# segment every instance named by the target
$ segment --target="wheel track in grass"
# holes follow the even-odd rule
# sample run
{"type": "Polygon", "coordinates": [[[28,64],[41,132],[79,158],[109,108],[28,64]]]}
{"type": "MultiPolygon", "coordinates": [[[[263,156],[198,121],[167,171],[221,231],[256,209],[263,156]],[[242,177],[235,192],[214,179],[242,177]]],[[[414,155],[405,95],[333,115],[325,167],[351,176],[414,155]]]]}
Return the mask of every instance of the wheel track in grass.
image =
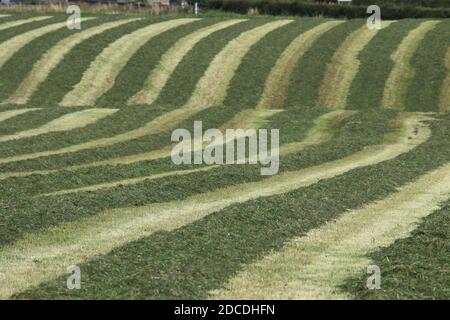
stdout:
{"type": "Polygon", "coordinates": [[[118,39],[103,50],[101,54],[92,62],[90,66],[85,72],[80,82],[68,93],[64,97],[60,104],[65,107],[94,105],[97,100],[114,85],[115,79],[131,57],[146,43],[161,33],[186,24],[196,22],[200,19],[183,18],[150,24],[149,26],[139,29],[118,39]]]}
{"type": "Polygon", "coordinates": [[[447,76],[445,80],[444,81],[442,88],[440,102],[439,111],[443,113],[450,112],[450,47],[449,47],[446,54],[445,60],[445,64],[447,71],[447,76]]]}
{"type": "Polygon", "coordinates": [[[370,203],[361,208],[344,213],[337,219],[309,232],[304,236],[291,239],[280,251],[269,254],[262,259],[247,266],[229,281],[225,288],[211,292],[211,298],[216,299],[349,299],[353,297],[338,289],[347,279],[365,273],[366,267],[372,264],[367,254],[379,248],[388,246],[398,239],[408,237],[421,220],[439,208],[440,203],[448,199],[450,195],[450,163],[439,168],[418,178],[418,180],[400,188],[397,192],[381,200],[370,203]]]}
{"type": "Polygon", "coordinates": [[[133,19],[127,19],[104,23],[99,26],[95,26],[82,31],[66,38],[60,41],[40,58],[38,62],[35,63],[32,69],[25,79],[20,84],[14,94],[2,103],[17,104],[25,104],[36,90],[41,83],[45,81],[50,73],[63,59],[68,52],[77,45],[86,40],[94,36],[116,27],[140,20],[137,18],[133,19]]]}
{"type": "Polygon", "coordinates": [[[258,104],[257,108],[281,109],[286,96],[290,80],[295,67],[304,54],[321,35],[336,26],[345,22],[343,21],[328,21],[330,22],[325,22],[301,34],[296,38],[290,44],[281,55],[276,64],[272,69],[266,82],[264,91],[258,104]]]}
{"type": "Polygon", "coordinates": [[[131,98],[129,99],[128,104],[152,104],[157,98],[177,66],[190,50],[201,40],[215,32],[245,21],[245,19],[233,19],[231,20],[223,21],[210,26],[205,27],[190,34],[177,41],[162,57],[156,68],[152,70],[146,81],[144,88],[131,98]]]}
{"type": "Polygon", "coordinates": [[[434,21],[433,20],[423,22],[416,28],[409,32],[399,45],[396,51],[391,56],[391,60],[395,63],[385,84],[382,101],[382,106],[385,108],[390,108],[398,110],[403,110],[405,106],[404,101],[410,83],[415,74],[415,71],[411,65],[411,60],[418,47],[429,31],[430,31],[441,21],[434,21]]]}
{"type": "MultiPolygon", "coordinates": [[[[376,29],[370,30],[365,25],[350,34],[337,50],[327,67],[326,72],[322,81],[318,97],[316,103],[316,107],[333,108],[337,108],[346,109],[347,101],[352,82],[356,76],[360,66],[359,54],[378,33],[376,29]]],[[[394,21],[383,21],[383,28],[390,26],[394,21]]]]}
{"type": "Polygon", "coordinates": [[[94,123],[118,111],[118,109],[94,108],[70,113],[53,120],[40,127],[23,131],[13,134],[4,136],[0,136],[0,142],[15,140],[31,137],[53,132],[69,131],[74,129],[81,128],[94,123]]]}
{"type": "Polygon", "coordinates": [[[198,220],[210,214],[233,204],[245,202],[254,199],[284,193],[311,185],[323,179],[329,179],[358,168],[372,165],[395,158],[401,154],[408,152],[427,140],[431,134],[429,128],[420,121],[427,119],[424,115],[407,114],[399,119],[402,127],[386,137],[386,143],[369,147],[345,158],[302,170],[288,172],[256,182],[247,183],[194,196],[184,200],[138,207],[108,210],[90,217],[52,227],[45,231],[26,235],[21,239],[10,245],[4,246],[0,258],[0,278],[4,284],[0,289],[0,298],[7,298],[26,289],[57,277],[64,272],[68,265],[78,264],[96,255],[106,253],[116,247],[159,231],[170,231],[198,220]]]}
{"type": "Polygon", "coordinates": [[[163,132],[163,131],[174,127],[178,124],[199,112],[221,103],[225,97],[228,85],[232,78],[244,55],[249,51],[252,46],[269,32],[275,29],[292,22],[292,20],[277,20],[252,29],[244,32],[236,38],[230,41],[224,49],[218,53],[198,83],[194,92],[187,104],[180,108],[162,115],[147,123],[142,127],[111,137],[94,140],[60,149],[56,150],[39,152],[0,159],[0,163],[8,163],[22,160],[26,160],[53,155],[65,154],[93,148],[103,147],[163,132]]]}
{"type": "Polygon", "coordinates": [[[26,109],[20,109],[1,111],[0,114],[0,122],[1,122],[16,116],[19,115],[26,113],[26,112],[40,110],[37,108],[30,108],[26,109]]]}
{"type": "MultiPolygon", "coordinates": [[[[5,22],[0,24],[0,31],[15,27],[30,23],[44,20],[52,18],[52,16],[41,16],[39,17],[35,17],[27,19],[23,19],[19,20],[5,22]]],[[[6,17],[8,16],[4,16],[2,17],[6,17]]]]}
{"type": "MultiPolygon", "coordinates": [[[[0,67],[4,65],[16,52],[36,38],[43,36],[49,33],[66,27],[66,21],[63,22],[55,23],[38,28],[18,35],[4,42],[0,43],[0,67]]],[[[96,18],[92,17],[89,17],[87,18],[82,18],[82,21],[86,21],[91,20],[96,18]]]]}

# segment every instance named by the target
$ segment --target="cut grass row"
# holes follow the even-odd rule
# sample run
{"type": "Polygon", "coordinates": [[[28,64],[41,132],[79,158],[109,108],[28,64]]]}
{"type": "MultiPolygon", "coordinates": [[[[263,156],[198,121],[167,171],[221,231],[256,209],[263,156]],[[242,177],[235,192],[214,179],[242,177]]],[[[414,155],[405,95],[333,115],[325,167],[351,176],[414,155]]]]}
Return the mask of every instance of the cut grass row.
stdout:
{"type": "Polygon", "coordinates": [[[450,213],[450,201],[442,203],[442,208],[423,220],[417,228],[409,237],[397,241],[393,244],[370,253],[368,257],[372,264],[380,266],[381,276],[381,288],[377,290],[368,290],[363,286],[366,275],[349,279],[340,288],[358,299],[448,299],[450,292],[448,281],[450,275],[449,266],[448,244],[450,240],[450,222],[448,218],[450,213]]]}
{"type": "Polygon", "coordinates": [[[4,276],[8,285],[0,296],[4,297],[23,289],[25,285],[35,284],[54,277],[62,266],[80,263],[92,256],[105,253],[118,246],[162,230],[172,230],[200,219],[214,212],[234,204],[246,202],[257,198],[286,193],[299,188],[312,185],[318,181],[332,178],[356,168],[371,165],[394,158],[413,149],[428,139],[430,132],[425,128],[420,126],[420,116],[402,116],[397,120],[402,124],[397,133],[382,145],[367,147],[364,151],[336,161],[298,171],[288,171],[276,176],[255,182],[209,192],[185,200],[140,207],[115,209],[97,214],[87,219],[81,219],[74,223],[64,224],[41,234],[30,235],[19,241],[2,251],[3,261],[0,265],[3,270],[11,270],[4,276]],[[37,258],[41,272],[37,272],[34,262],[37,258]],[[25,275],[33,275],[33,281],[25,275]],[[67,250],[69,245],[73,250],[67,250]],[[54,246],[58,242],[58,249],[54,246]],[[41,276],[36,277],[36,272],[41,276]],[[55,250],[49,250],[51,246],[55,250]]]}
{"type": "Polygon", "coordinates": [[[450,162],[448,164],[422,176],[417,180],[405,186],[386,198],[366,205],[362,208],[345,213],[337,219],[309,232],[304,236],[292,239],[279,251],[269,255],[253,264],[246,266],[244,270],[230,280],[225,289],[213,293],[213,298],[220,299],[348,299],[353,297],[337,289],[347,279],[363,273],[371,263],[366,254],[378,248],[388,246],[398,239],[409,235],[419,221],[432,213],[442,201],[447,200],[450,195],[450,162]]]}
{"type": "Polygon", "coordinates": [[[66,276],[42,284],[17,296],[21,298],[152,298],[156,299],[185,298],[206,298],[211,291],[224,287],[229,279],[246,265],[260,259],[269,253],[282,248],[288,240],[305,234],[351,209],[356,209],[369,202],[384,198],[395,192],[397,187],[413,181],[416,177],[447,163],[450,158],[448,143],[449,126],[444,122],[450,119],[442,117],[441,121],[433,123],[433,134],[431,139],[410,152],[391,160],[375,165],[354,170],[332,179],[323,180],[312,186],[287,193],[231,206],[195,222],[170,231],[156,233],[113,250],[108,254],[94,258],[80,266],[84,276],[84,285],[81,290],[70,291],[65,288],[66,276]],[[427,161],[430,152],[434,152],[434,161],[427,161]],[[130,292],[124,288],[134,288],[130,292]],[[328,196],[323,196],[325,189],[328,196]]]}
{"type": "MultiPolygon", "coordinates": [[[[156,180],[144,181],[137,184],[105,190],[31,199],[30,196],[45,193],[128,178],[136,178],[177,169],[168,158],[160,161],[112,167],[101,167],[67,173],[63,171],[44,176],[33,176],[3,180],[0,186],[3,205],[0,209],[3,218],[0,235],[0,242],[4,244],[15,240],[25,234],[93,215],[97,212],[119,207],[140,206],[157,202],[165,202],[184,199],[189,196],[247,182],[258,181],[264,178],[260,175],[259,166],[225,166],[217,170],[211,170],[181,177],[174,176],[156,180]]],[[[303,153],[282,158],[280,172],[302,169],[344,157],[361,150],[367,145],[379,143],[387,129],[386,114],[358,114],[335,129],[337,133],[334,139],[327,143],[306,149],[303,153]]],[[[293,125],[305,122],[304,130],[316,115],[317,111],[304,118],[309,113],[305,111],[293,125]]],[[[292,139],[301,139],[302,131],[291,130],[292,139]]],[[[187,171],[197,166],[184,166],[187,171]]],[[[287,122],[283,117],[278,121],[287,122]]]]}

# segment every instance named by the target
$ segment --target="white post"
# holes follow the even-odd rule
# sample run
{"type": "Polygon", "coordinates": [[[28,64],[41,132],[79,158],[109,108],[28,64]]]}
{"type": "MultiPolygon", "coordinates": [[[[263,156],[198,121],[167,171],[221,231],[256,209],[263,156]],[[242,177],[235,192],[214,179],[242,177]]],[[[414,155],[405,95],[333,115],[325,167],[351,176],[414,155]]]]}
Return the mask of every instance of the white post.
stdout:
{"type": "Polygon", "coordinates": [[[195,15],[198,15],[199,12],[198,3],[196,2],[195,1],[194,10],[195,15]]]}

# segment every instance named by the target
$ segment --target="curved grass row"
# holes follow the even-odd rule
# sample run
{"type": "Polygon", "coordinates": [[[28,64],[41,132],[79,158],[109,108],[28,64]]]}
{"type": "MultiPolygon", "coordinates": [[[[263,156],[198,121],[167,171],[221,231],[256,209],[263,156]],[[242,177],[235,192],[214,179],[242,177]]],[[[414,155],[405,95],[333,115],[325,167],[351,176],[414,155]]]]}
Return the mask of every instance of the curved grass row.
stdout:
{"type": "MultiPolygon", "coordinates": [[[[357,73],[360,66],[360,62],[358,58],[359,54],[365,47],[378,33],[377,29],[370,29],[364,26],[359,29],[351,33],[336,51],[331,61],[328,65],[324,78],[321,85],[318,98],[316,102],[316,107],[337,108],[346,108],[348,94],[351,84],[357,73]]],[[[383,21],[383,28],[387,27],[394,21],[383,21]]]]}
{"type": "Polygon", "coordinates": [[[64,275],[15,296],[19,298],[95,297],[110,298],[126,297],[131,298],[205,298],[211,290],[223,287],[230,278],[246,264],[259,259],[267,253],[282,248],[284,241],[296,235],[302,234],[335,218],[350,208],[357,208],[366,202],[380,199],[394,192],[396,187],[403,183],[414,180],[415,176],[421,172],[425,173],[441,162],[448,163],[448,151],[442,149],[437,162],[432,164],[420,161],[436,143],[442,142],[448,129],[435,122],[434,129],[439,128],[434,142],[427,142],[410,153],[404,154],[401,159],[388,161],[374,166],[358,169],[332,179],[324,180],[313,186],[278,196],[263,198],[227,208],[195,222],[169,232],[159,232],[147,237],[115,249],[105,255],[94,258],[79,266],[90,278],[80,290],[70,292],[63,287],[64,275]],[[118,290],[129,287],[130,280],[133,284],[133,294],[118,290]],[[406,166],[402,165],[403,161],[417,158],[417,163],[406,166]],[[341,193],[342,186],[348,187],[349,193],[341,193]],[[323,197],[323,189],[329,190],[328,197],[323,197]],[[113,283],[107,285],[106,278],[114,279],[113,283]],[[137,264],[132,264],[125,262],[132,260],[137,264]],[[104,288],[99,295],[99,288],[104,288]]]}
{"type": "Polygon", "coordinates": [[[443,84],[442,89],[440,100],[439,108],[440,112],[450,112],[450,47],[449,45],[445,58],[445,64],[447,71],[447,76],[443,84]]]}
{"type": "MultiPolygon", "coordinates": [[[[225,97],[229,82],[233,76],[242,58],[248,51],[254,43],[258,41],[269,32],[292,21],[290,20],[278,20],[280,21],[270,22],[264,25],[245,32],[237,38],[233,40],[216,56],[197,85],[196,89],[187,104],[181,108],[162,115],[147,123],[143,127],[112,137],[95,140],[61,149],[57,150],[40,152],[0,159],[0,163],[6,163],[73,152],[106,146],[158,133],[165,129],[175,127],[177,124],[198,112],[212,106],[220,104],[225,97]]],[[[106,76],[103,73],[101,77],[106,76]]]]}
{"type": "Polygon", "coordinates": [[[307,235],[290,240],[282,250],[267,256],[252,265],[246,266],[244,270],[231,279],[224,290],[213,292],[212,297],[216,299],[347,299],[352,297],[337,288],[347,279],[362,273],[372,263],[367,257],[368,253],[378,248],[390,245],[397,239],[406,237],[415,229],[418,222],[438,208],[441,202],[447,200],[450,195],[450,163],[427,174],[384,199],[366,205],[362,208],[345,213],[336,220],[310,231],[307,235]]]}
{"type": "Polygon", "coordinates": [[[14,21],[10,21],[6,22],[0,24],[0,31],[11,28],[23,25],[28,23],[45,20],[51,18],[51,16],[37,16],[35,17],[34,17],[26,19],[22,19],[14,21]]]}
{"type": "Polygon", "coordinates": [[[115,78],[131,56],[143,45],[157,35],[162,32],[196,21],[196,19],[175,19],[167,21],[152,24],[145,28],[140,29],[119,39],[107,47],[103,51],[91,64],[90,68],[86,71],[81,80],[73,90],[65,95],[65,96],[59,105],[67,107],[73,106],[94,105],[97,99],[110,88],[113,86],[115,78]]]}
{"type": "Polygon", "coordinates": [[[411,31],[402,41],[395,52],[391,56],[391,58],[394,62],[394,66],[385,84],[385,88],[383,94],[382,104],[384,108],[390,108],[398,110],[404,110],[405,106],[405,100],[408,88],[415,74],[415,70],[411,66],[411,60],[414,53],[427,34],[441,22],[439,21],[426,21],[421,23],[418,27],[411,31]]]}
{"type": "Polygon", "coordinates": [[[101,33],[130,22],[138,20],[136,19],[126,19],[107,23],[105,23],[99,26],[89,28],[72,36],[67,37],[59,42],[40,58],[38,62],[35,63],[32,70],[20,84],[13,95],[7,99],[4,103],[15,104],[25,104],[43,81],[47,78],[50,73],[70,50],[81,42],[101,33]]]}
{"type": "Polygon", "coordinates": [[[38,110],[39,109],[33,109],[29,108],[31,109],[24,109],[12,110],[4,111],[0,112],[0,122],[1,122],[14,117],[18,115],[26,113],[26,112],[38,110]]]}
{"type": "Polygon", "coordinates": [[[1,290],[0,297],[7,297],[32,285],[36,285],[57,275],[62,266],[77,264],[94,255],[107,253],[115,247],[161,230],[173,230],[233,204],[245,202],[261,197],[284,193],[313,184],[322,179],[328,179],[356,168],[371,165],[394,158],[401,154],[409,151],[425,141],[430,136],[425,127],[420,127],[420,118],[409,116],[402,120],[406,128],[398,131],[398,136],[390,144],[368,148],[358,154],[313,168],[292,172],[288,172],[260,181],[203,194],[181,201],[135,208],[119,209],[104,212],[87,219],[80,219],[73,223],[61,225],[41,234],[34,234],[19,240],[9,247],[3,248],[0,264],[0,270],[11,270],[3,273],[7,284],[1,290]],[[39,272],[33,272],[37,266],[32,262],[39,259],[39,272]],[[27,275],[40,274],[31,278],[27,275]]]}
{"type": "Polygon", "coordinates": [[[3,142],[12,140],[16,140],[28,137],[36,136],[53,132],[66,131],[84,127],[93,123],[118,111],[117,109],[95,108],[91,109],[88,109],[67,114],[48,123],[38,128],[28,130],[15,133],[15,134],[3,136],[0,137],[0,142],[3,142]]]}
{"type": "MultiPolygon", "coordinates": [[[[14,53],[27,44],[31,41],[37,38],[46,34],[66,27],[66,22],[61,22],[48,25],[19,35],[15,37],[4,42],[0,43],[0,67],[4,65],[6,61],[14,55],[14,53]]],[[[95,18],[82,18],[83,21],[89,20],[95,18]]]]}
{"type": "Polygon", "coordinates": [[[241,22],[246,20],[235,19],[220,22],[211,26],[205,27],[190,34],[181,39],[164,54],[159,64],[151,73],[146,81],[144,88],[128,101],[129,104],[152,104],[157,98],[159,94],[165,85],[178,64],[180,63],[183,58],[199,41],[215,32],[241,22]]]}

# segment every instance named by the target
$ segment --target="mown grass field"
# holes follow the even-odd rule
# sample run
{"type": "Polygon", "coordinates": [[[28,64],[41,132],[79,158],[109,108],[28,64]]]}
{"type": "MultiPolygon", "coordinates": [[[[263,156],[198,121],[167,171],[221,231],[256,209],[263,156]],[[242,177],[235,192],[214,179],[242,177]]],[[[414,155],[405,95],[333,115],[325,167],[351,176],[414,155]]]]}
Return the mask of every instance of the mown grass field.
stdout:
{"type": "Polygon", "coordinates": [[[450,20],[414,20],[384,21],[382,30],[368,30],[365,20],[337,20],[317,18],[170,15],[150,18],[121,15],[83,15],[82,30],[67,30],[66,14],[0,13],[0,299],[361,299],[448,299],[450,295],[449,269],[450,133],[450,20]],[[280,170],[276,176],[261,176],[259,165],[175,165],[170,158],[172,131],[178,128],[192,129],[196,120],[202,120],[204,128],[263,128],[280,130],[280,170]],[[73,264],[81,268],[81,290],[68,290],[66,269],[73,264]],[[368,264],[381,268],[381,289],[369,290],[366,286],[368,264]]]}

